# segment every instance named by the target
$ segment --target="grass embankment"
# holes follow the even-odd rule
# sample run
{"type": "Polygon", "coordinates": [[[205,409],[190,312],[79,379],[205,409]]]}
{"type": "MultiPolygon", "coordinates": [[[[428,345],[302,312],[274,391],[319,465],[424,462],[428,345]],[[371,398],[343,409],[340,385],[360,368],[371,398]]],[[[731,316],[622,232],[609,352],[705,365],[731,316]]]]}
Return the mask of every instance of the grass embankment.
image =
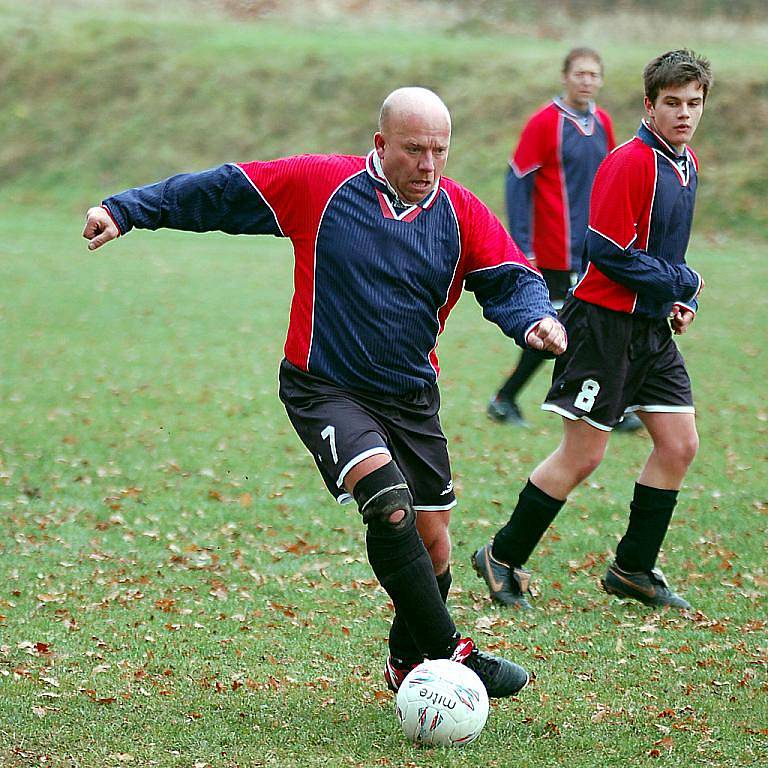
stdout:
{"type": "Polygon", "coordinates": [[[448,31],[418,15],[413,29],[392,17],[388,26],[316,28],[259,21],[239,21],[215,15],[206,4],[197,18],[184,3],[175,17],[165,5],[163,15],[109,8],[106,4],[51,3],[45,16],[4,3],[0,52],[0,177],[20,201],[90,202],[94,195],[186,170],[205,168],[227,160],[263,158],[308,151],[367,152],[381,98],[394,86],[418,82],[441,92],[454,115],[454,146],[448,171],[500,210],[505,159],[525,117],[558,89],[559,63],[569,45],[586,42],[600,48],[606,59],[607,79],[601,102],[614,113],[620,141],[632,135],[641,115],[641,68],[653,55],[668,47],[693,44],[713,59],[717,82],[695,144],[703,163],[698,226],[712,233],[726,227],[761,234],[764,192],[768,170],[763,138],[768,128],[768,67],[759,30],[745,26],[715,42],[710,29],[686,22],[684,37],[679,28],[659,29],[657,17],[636,17],[630,30],[628,20],[583,21],[561,39],[540,39],[524,35],[470,35],[448,31]]]}

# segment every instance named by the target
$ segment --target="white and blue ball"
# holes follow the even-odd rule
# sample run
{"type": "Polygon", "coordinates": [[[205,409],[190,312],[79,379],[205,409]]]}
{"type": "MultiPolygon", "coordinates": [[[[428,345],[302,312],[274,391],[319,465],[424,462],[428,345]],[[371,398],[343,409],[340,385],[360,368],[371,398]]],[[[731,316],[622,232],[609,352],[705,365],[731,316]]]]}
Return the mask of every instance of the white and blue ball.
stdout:
{"type": "Polygon", "coordinates": [[[486,689],[477,675],[469,668],[459,663],[445,659],[423,661],[409,673],[399,688],[396,699],[397,715],[406,736],[415,743],[448,746],[461,746],[471,743],[480,735],[488,717],[489,703],[486,689]]]}

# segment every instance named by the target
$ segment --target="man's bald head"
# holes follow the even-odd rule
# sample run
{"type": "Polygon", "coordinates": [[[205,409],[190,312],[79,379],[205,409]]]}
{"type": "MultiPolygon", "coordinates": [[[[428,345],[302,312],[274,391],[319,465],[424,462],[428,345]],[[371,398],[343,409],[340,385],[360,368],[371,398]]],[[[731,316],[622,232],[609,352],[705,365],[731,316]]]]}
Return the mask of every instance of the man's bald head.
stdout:
{"type": "Polygon", "coordinates": [[[449,112],[440,98],[430,90],[417,87],[405,87],[393,91],[385,100],[380,111],[379,130],[374,136],[374,146],[385,177],[401,201],[406,204],[416,204],[428,196],[438,182],[447,160],[451,134],[451,124],[449,112]]]}
{"type": "Polygon", "coordinates": [[[443,121],[449,132],[451,127],[450,113],[442,100],[431,90],[420,87],[401,87],[390,93],[383,102],[379,116],[379,131],[385,133],[391,128],[392,124],[401,122],[411,116],[415,116],[433,121],[443,121]]]}

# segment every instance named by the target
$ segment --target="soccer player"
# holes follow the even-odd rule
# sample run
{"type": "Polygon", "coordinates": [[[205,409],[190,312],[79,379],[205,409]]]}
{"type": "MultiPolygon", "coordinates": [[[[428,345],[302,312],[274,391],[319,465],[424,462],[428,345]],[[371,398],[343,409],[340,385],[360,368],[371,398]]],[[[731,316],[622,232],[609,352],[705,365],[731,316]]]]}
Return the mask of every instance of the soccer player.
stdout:
{"type": "Polygon", "coordinates": [[[646,116],[635,137],[615,150],[601,165],[593,185],[586,248],[589,266],[559,315],[569,334],[569,350],[556,361],[552,385],[543,407],[563,416],[563,438],[560,446],[533,471],[507,524],[472,556],[474,567],[487,583],[496,602],[528,608],[529,572],[522,568],[574,487],[590,475],[602,461],[610,434],[626,409],[638,412],[654,445],[635,485],[628,526],[602,582],[606,592],[655,606],[690,608],[688,602],[674,592],[655,565],[685,474],[699,447],[690,380],[672,334],[684,334],[698,311],[696,298],[704,285],[700,275],[685,264],[697,185],[697,159],[688,145],[697,128],[712,81],[709,62],[688,50],[674,50],[652,60],[644,70],[646,116]]]}
{"type": "Polygon", "coordinates": [[[383,103],[373,149],[366,157],[304,155],[263,162],[225,165],[199,173],[181,175],[112,196],[88,211],[84,233],[92,250],[134,228],[201,231],[218,230],[233,234],[268,234],[291,239],[295,255],[294,289],[284,358],[280,366],[279,391],[291,423],[313,457],[330,493],[340,502],[355,500],[365,525],[367,554],[373,570],[395,606],[384,679],[396,691],[408,671],[425,658],[452,658],[477,672],[492,697],[513,696],[530,678],[520,665],[479,651],[471,639],[460,636],[445,604],[451,582],[449,520],[455,498],[446,443],[439,420],[437,340],[463,288],[473,291],[486,316],[521,345],[557,355],[566,348],[565,334],[548,299],[546,286],[487,207],[463,187],[442,175],[449,151],[451,124],[449,112],[437,95],[423,88],[402,88],[391,93],[383,103]]]}
{"type": "MultiPolygon", "coordinates": [[[[593,179],[601,162],[615,146],[613,127],[610,115],[594,103],[603,83],[604,67],[599,53],[591,48],[580,47],[570,50],[564,60],[562,70],[563,95],[554,98],[531,117],[524,127],[517,146],[510,160],[506,181],[506,204],[510,234],[532,263],[538,266],[546,282],[553,305],[559,310],[582,268],[582,258],[588,221],[589,198],[593,179]]],[[[527,426],[516,398],[545,359],[538,353],[523,350],[516,368],[488,404],[487,414],[495,421],[521,426],[527,426]]],[[[617,429],[632,429],[642,426],[636,416],[628,416],[617,429]]]]}

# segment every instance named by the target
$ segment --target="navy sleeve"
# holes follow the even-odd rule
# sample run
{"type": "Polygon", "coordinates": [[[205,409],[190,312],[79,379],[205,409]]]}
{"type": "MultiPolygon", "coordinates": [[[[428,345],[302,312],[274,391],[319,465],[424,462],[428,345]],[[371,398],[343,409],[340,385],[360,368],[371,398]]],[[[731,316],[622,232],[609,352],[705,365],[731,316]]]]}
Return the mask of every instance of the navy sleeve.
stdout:
{"type": "Polygon", "coordinates": [[[530,329],[544,317],[558,317],[550,302],[547,286],[543,279],[537,272],[522,266],[506,263],[493,268],[475,271],[467,274],[465,280],[465,287],[474,293],[483,310],[484,317],[499,326],[506,335],[512,337],[522,348],[528,348],[525,337],[530,329]]]}
{"type": "Polygon", "coordinates": [[[609,238],[601,234],[590,227],[587,232],[586,249],[589,260],[610,279],[660,303],[673,302],[689,303],[694,300],[701,287],[701,276],[685,264],[674,265],[652,256],[642,249],[633,248],[631,242],[625,250],[609,238]]]}
{"type": "Polygon", "coordinates": [[[674,303],[677,305],[682,306],[692,311],[696,314],[698,313],[698,303],[697,299],[693,299],[693,300],[686,302],[679,301],[674,303]]]}
{"type": "Polygon", "coordinates": [[[227,164],[198,173],[180,174],[147,186],[130,189],[104,200],[102,204],[107,208],[123,235],[135,228],[155,230],[161,227],[195,232],[220,231],[232,234],[262,234],[283,235],[273,212],[253,185],[237,166],[227,164]]]}
{"type": "Polygon", "coordinates": [[[531,171],[520,178],[510,166],[506,178],[505,197],[509,229],[510,234],[526,256],[536,256],[532,253],[531,232],[534,181],[536,171],[531,171]]]}

